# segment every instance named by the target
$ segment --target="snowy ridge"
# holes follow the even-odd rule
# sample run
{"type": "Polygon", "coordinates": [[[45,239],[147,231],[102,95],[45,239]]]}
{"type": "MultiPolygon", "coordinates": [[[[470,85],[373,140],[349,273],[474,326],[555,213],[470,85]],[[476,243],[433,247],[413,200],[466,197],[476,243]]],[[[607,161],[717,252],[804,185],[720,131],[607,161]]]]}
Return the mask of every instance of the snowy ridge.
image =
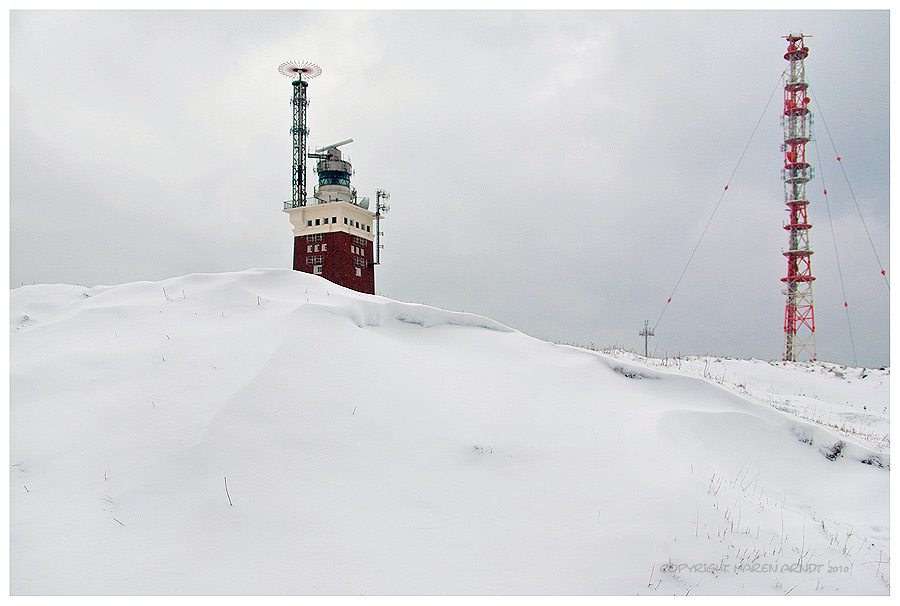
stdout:
{"type": "Polygon", "coordinates": [[[846,439],[885,454],[889,452],[890,440],[889,380],[890,368],[869,369],[848,367],[823,361],[793,363],[795,362],[726,359],[707,356],[674,357],[665,359],[650,359],[616,348],[605,352],[618,360],[626,360],[641,368],[662,368],[669,372],[701,377],[716,384],[823,427],[846,439]]]}
{"type": "MultiPolygon", "coordinates": [[[[63,320],[81,311],[121,305],[142,296],[151,301],[161,295],[168,301],[186,300],[186,292],[196,295],[238,300],[242,296],[258,297],[262,300],[299,305],[309,302],[309,287],[297,290],[296,271],[275,269],[254,269],[228,274],[192,274],[159,282],[138,282],[116,286],[98,286],[91,288],[68,285],[46,285],[24,286],[11,291],[12,305],[18,304],[16,313],[11,313],[11,328],[15,330],[25,328],[39,319],[44,324],[63,320]]],[[[448,311],[424,305],[399,302],[355,292],[335,284],[314,282],[318,287],[318,294],[335,295],[335,302],[314,304],[352,318],[359,327],[378,326],[391,319],[427,327],[443,324],[483,328],[508,332],[513,330],[496,321],[470,313],[448,311]],[[378,305],[349,305],[347,299],[361,299],[378,305]]]]}
{"type": "Polygon", "coordinates": [[[889,594],[889,445],[877,446],[826,426],[862,405],[876,417],[887,404],[889,372],[846,371],[842,378],[750,361],[695,362],[664,365],[539,341],[489,319],[351,292],[312,275],[283,270],[252,270],[92,288],[57,285],[16,288],[11,296],[10,577],[12,594],[811,594],[889,594]],[[778,408],[819,402],[823,423],[778,408]]]}

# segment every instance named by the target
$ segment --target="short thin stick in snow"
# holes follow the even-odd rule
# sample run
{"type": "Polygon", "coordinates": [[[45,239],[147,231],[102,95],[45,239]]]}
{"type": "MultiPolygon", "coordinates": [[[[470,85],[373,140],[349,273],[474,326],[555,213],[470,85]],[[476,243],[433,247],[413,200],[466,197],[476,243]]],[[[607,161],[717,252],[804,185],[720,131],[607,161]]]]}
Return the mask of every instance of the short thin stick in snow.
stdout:
{"type": "Polygon", "coordinates": [[[782,499],[781,518],[781,543],[783,546],[784,542],[784,509],[785,499],[784,495],[782,499]]]}
{"type": "Polygon", "coordinates": [[[233,507],[233,504],[228,491],[227,484],[227,477],[224,478],[224,479],[226,495],[228,497],[229,505],[233,507]]]}
{"type": "Polygon", "coordinates": [[[799,582],[786,592],[784,595],[788,595],[789,594],[804,581],[802,579],[800,582],[799,582]]]}
{"type": "Polygon", "coordinates": [[[805,546],[805,513],[803,517],[802,533],[802,537],[800,555],[799,563],[802,567],[802,564],[805,546]]]}
{"type": "Polygon", "coordinates": [[[696,503],[697,511],[696,522],[695,537],[698,536],[699,532],[699,501],[698,499],[696,503]]]}

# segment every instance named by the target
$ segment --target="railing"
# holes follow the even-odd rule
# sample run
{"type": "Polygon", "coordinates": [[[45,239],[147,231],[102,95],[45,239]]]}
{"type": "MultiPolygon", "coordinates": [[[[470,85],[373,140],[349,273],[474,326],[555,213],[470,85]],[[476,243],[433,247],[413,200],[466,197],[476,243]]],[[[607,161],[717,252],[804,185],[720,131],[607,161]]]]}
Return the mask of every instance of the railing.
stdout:
{"type": "MultiPolygon", "coordinates": [[[[288,210],[293,208],[297,208],[301,207],[306,206],[306,204],[300,203],[295,204],[293,200],[289,200],[291,201],[284,201],[283,206],[285,210],[288,210]]],[[[309,198],[306,199],[309,200],[309,198]]]]}

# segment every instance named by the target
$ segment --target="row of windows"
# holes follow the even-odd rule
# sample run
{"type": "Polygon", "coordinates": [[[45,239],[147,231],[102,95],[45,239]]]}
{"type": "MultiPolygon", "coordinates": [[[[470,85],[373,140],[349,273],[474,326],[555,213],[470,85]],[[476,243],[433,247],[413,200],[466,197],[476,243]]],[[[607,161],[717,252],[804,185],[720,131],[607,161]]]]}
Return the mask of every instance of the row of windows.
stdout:
{"type": "MultiPolygon", "coordinates": [[[[314,274],[318,275],[322,275],[323,271],[323,267],[320,263],[319,265],[314,265],[313,270],[314,274]]],[[[355,267],[355,274],[357,277],[361,277],[362,273],[361,267],[355,267]]]]}
{"type": "Polygon", "coordinates": [[[358,236],[352,236],[352,242],[358,246],[365,246],[366,244],[366,240],[358,236]]]}
{"type": "MultiPolygon", "coordinates": [[[[308,227],[314,226],[318,226],[322,224],[327,225],[329,224],[329,218],[325,217],[324,219],[315,219],[313,224],[313,220],[308,220],[307,223],[308,227]]],[[[331,217],[331,223],[336,224],[337,222],[337,217],[331,217]]],[[[347,223],[346,217],[344,220],[345,224],[347,223]]]]}
{"type": "Polygon", "coordinates": [[[315,235],[310,235],[306,236],[307,240],[307,242],[322,242],[323,240],[323,234],[313,234],[315,235]]]}
{"type": "Polygon", "coordinates": [[[324,171],[319,173],[319,178],[318,180],[319,186],[329,185],[333,184],[348,187],[350,186],[350,178],[343,176],[347,173],[337,172],[328,174],[324,171]]]}
{"type": "MultiPolygon", "coordinates": [[[[348,220],[348,218],[344,217],[342,222],[346,225],[360,229],[364,229],[366,231],[371,233],[371,225],[360,225],[359,221],[348,220]]],[[[324,225],[329,225],[329,218],[325,217],[324,219],[311,219],[307,221],[307,226],[310,227],[324,225]]],[[[331,224],[338,224],[337,217],[331,217],[331,224]]]]}
{"type": "Polygon", "coordinates": [[[324,259],[322,255],[315,255],[313,256],[307,256],[306,261],[306,265],[321,265],[324,259]]]}
{"type": "MultiPolygon", "coordinates": [[[[307,253],[318,252],[320,252],[320,245],[308,245],[307,248],[307,253]]],[[[327,251],[327,245],[328,244],[325,243],[321,244],[321,252],[323,252],[327,251]]]]}
{"type": "Polygon", "coordinates": [[[360,267],[366,267],[367,263],[365,259],[358,257],[353,257],[353,262],[355,266],[360,267]]]}

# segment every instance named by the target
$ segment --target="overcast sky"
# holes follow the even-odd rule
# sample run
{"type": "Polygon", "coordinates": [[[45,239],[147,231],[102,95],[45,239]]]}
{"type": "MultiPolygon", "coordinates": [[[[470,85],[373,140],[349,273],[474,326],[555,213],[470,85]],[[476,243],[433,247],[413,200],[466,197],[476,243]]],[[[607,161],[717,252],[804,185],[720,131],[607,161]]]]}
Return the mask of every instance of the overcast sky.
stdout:
{"type": "Polygon", "coordinates": [[[383,187],[392,194],[375,289],[388,297],[485,315],[542,339],[603,347],[615,344],[639,351],[644,320],[660,321],[650,347],[658,355],[699,354],[780,359],[783,335],[786,215],[781,174],[783,35],[808,33],[807,75],[814,98],[816,140],[806,152],[818,166],[808,191],[819,360],[854,362],[838,267],[839,260],[859,366],[889,365],[889,292],[874,252],[889,273],[889,12],[835,12],[12,12],[10,18],[10,287],[34,283],[115,284],[195,273],[292,266],[292,231],[281,203],[291,198],[291,83],[276,70],[286,60],[307,60],[322,66],[323,74],[309,83],[310,147],[354,138],[343,150],[357,171],[352,184],[366,197],[383,187]],[[729,188],[668,307],[673,290],[727,183],[729,188]],[[833,151],[833,139],[875,247],[871,244],[833,151]],[[829,189],[830,224],[822,188],[829,189]]]}

